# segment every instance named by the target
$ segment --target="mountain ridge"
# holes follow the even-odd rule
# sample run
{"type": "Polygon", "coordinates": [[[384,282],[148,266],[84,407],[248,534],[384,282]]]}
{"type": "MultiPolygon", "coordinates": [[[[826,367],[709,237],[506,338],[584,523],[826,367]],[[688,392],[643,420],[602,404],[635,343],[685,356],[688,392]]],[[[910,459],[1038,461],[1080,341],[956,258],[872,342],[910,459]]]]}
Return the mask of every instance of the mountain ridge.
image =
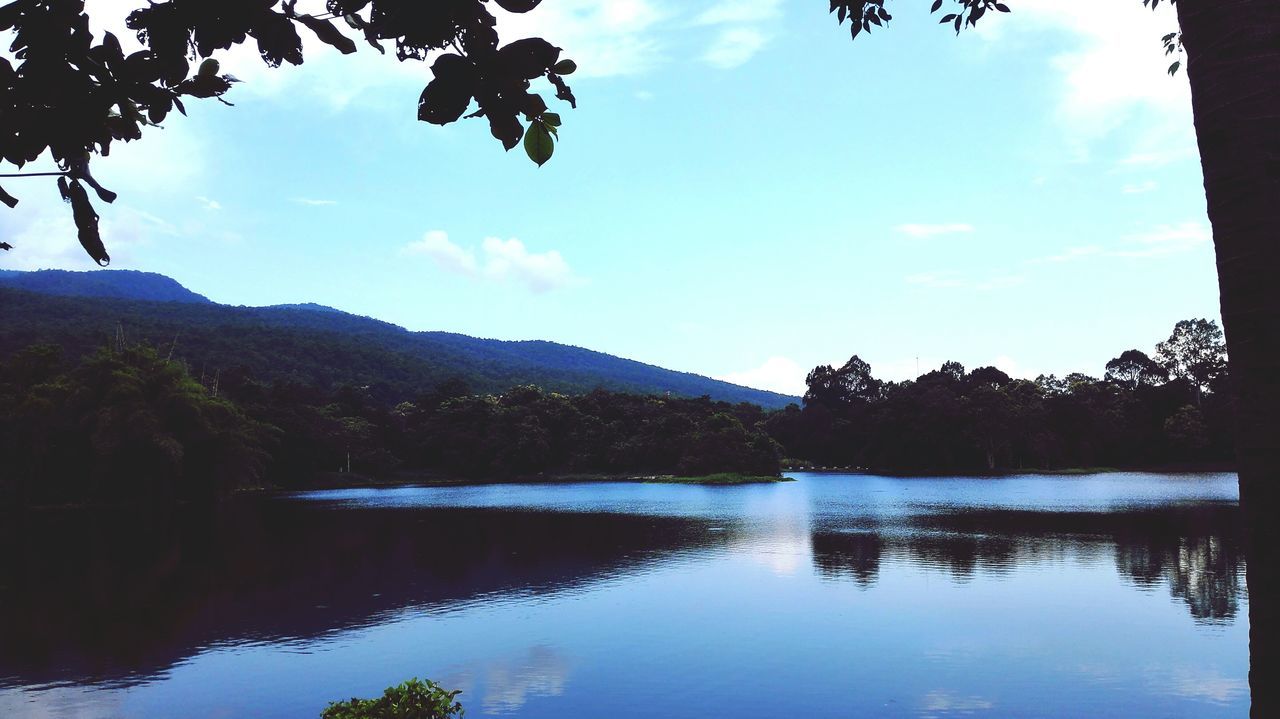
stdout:
{"type": "Polygon", "coordinates": [[[18,320],[0,328],[0,351],[11,352],[37,342],[55,342],[74,354],[90,351],[120,331],[128,340],[175,347],[176,357],[213,372],[241,368],[259,379],[274,381],[309,381],[325,387],[346,384],[371,388],[390,401],[427,391],[451,379],[463,379],[475,391],[500,392],[520,384],[536,384],[552,391],[578,393],[598,388],[647,394],[664,394],[751,403],[776,409],[799,399],[547,340],[498,340],[440,331],[411,331],[389,322],[310,303],[255,307],[225,305],[211,301],[163,275],[121,270],[80,271],[0,272],[0,301],[18,320]]]}

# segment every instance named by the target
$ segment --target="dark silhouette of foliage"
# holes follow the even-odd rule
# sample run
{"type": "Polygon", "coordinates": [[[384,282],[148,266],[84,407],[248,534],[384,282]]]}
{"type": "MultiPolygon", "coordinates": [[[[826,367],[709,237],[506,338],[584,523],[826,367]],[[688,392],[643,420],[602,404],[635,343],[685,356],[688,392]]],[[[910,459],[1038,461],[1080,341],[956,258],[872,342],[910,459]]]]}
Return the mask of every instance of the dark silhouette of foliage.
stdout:
{"type": "Polygon", "coordinates": [[[1164,383],[1169,380],[1169,371],[1140,350],[1132,349],[1126,351],[1106,364],[1104,377],[1109,381],[1115,382],[1130,389],[1145,385],[1152,386],[1164,383]]]}
{"type": "Polygon", "coordinates": [[[269,427],[253,420],[224,398],[219,398],[188,376],[178,364],[166,361],[151,349],[139,347],[97,351],[75,366],[64,366],[58,348],[37,345],[18,353],[0,369],[0,439],[6,464],[6,477],[0,481],[0,497],[11,497],[18,504],[106,503],[123,500],[168,501],[181,500],[208,501],[228,496],[233,490],[260,482],[273,440],[269,427]]]}
{"type": "MultiPolygon", "coordinates": [[[[823,365],[811,372],[803,410],[796,405],[771,415],[764,424],[793,460],[827,466],[857,466],[897,473],[979,472],[1100,466],[1133,467],[1228,462],[1232,451],[1229,395],[1212,387],[1221,386],[1225,377],[1216,373],[1202,395],[1192,380],[1169,376],[1143,353],[1131,349],[1109,363],[1106,382],[1076,372],[1065,377],[1041,376],[1035,382],[1013,379],[995,367],[982,367],[969,372],[953,361],[910,382],[881,382],[872,377],[870,367],[856,356],[840,371],[823,365]]],[[[1222,357],[1222,345],[1210,321],[1179,322],[1178,327],[1202,327],[1192,356],[1222,357]]]]}
{"type": "MultiPolygon", "coordinates": [[[[555,97],[576,106],[576,99],[563,78],[577,68],[558,48],[542,38],[523,38],[502,45],[496,29],[497,20],[484,0],[417,2],[402,0],[329,0],[310,14],[297,10],[298,0],[168,0],[140,3],[125,19],[141,48],[127,54],[123,42],[109,31],[95,37],[89,26],[90,12],[103,12],[79,0],[14,0],[0,6],[0,31],[11,35],[10,51],[17,64],[0,57],[0,159],[20,169],[47,152],[59,166],[58,188],[71,206],[82,246],[99,265],[111,261],[98,233],[98,217],[83,186],[91,187],[102,202],[114,202],[116,195],[99,184],[89,170],[92,155],[108,155],[113,142],[139,140],[147,128],[160,126],[175,110],[185,115],[184,99],[224,99],[238,79],[222,72],[214,54],[253,40],[263,61],[270,67],[304,63],[302,34],[309,34],[347,55],[358,51],[352,33],[384,55],[391,44],[399,61],[423,61],[433,52],[432,79],[419,95],[418,119],[442,126],[466,116],[487,118],[491,134],[509,151],[524,138],[527,155],[540,166],[550,159],[562,120],[538,93],[530,91],[531,81],[545,77],[555,89],[555,97]]],[[[523,13],[534,9],[541,0],[493,0],[506,12],[523,13]]],[[[19,200],[0,187],[0,201],[13,208],[19,200]]]]}
{"type": "Polygon", "coordinates": [[[1160,365],[1170,376],[1185,379],[1195,387],[1198,401],[1202,392],[1226,371],[1226,350],[1222,343],[1223,335],[1216,322],[1203,319],[1179,321],[1168,340],[1156,345],[1156,356],[1160,365]]]}
{"type": "Polygon", "coordinates": [[[367,387],[346,385],[326,389],[287,380],[264,384],[242,369],[192,378],[181,363],[144,346],[97,350],[74,365],[64,364],[59,348],[40,344],[18,352],[0,366],[0,448],[10,471],[0,480],[0,505],[107,503],[118,501],[213,501],[245,486],[311,487],[338,473],[355,472],[344,483],[433,476],[489,480],[565,474],[649,475],[700,475],[724,472],[776,477],[781,450],[764,430],[765,412],[753,405],[594,391],[573,397],[523,385],[499,394],[469,395],[465,383],[452,378],[414,398],[379,399],[367,387]]]}

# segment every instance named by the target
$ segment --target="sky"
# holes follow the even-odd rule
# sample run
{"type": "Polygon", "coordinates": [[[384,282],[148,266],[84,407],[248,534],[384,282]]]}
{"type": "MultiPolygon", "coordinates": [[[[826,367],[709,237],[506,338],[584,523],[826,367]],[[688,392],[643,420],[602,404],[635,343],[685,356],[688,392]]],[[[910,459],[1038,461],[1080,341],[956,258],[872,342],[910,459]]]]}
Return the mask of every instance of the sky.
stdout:
{"type": "MultiPolygon", "coordinates": [[[[879,378],[901,380],[955,359],[970,368],[992,364],[1017,377],[1078,371],[1099,377],[1107,360],[1132,347],[1150,352],[1180,318],[1219,318],[1215,267],[1185,73],[1169,78],[1160,38],[1177,27],[1167,7],[1151,12],[1137,0],[1007,0],[1012,9],[959,36],[938,25],[924,2],[890,2],[891,26],[852,41],[819,0],[546,0],[530,14],[500,20],[505,39],[537,34],[562,47],[581,69],[569,77],[579,108],[558,107],[564,122],[555,156],[541,168],[490,138],[484,120],[466,120],[441,128],[416,121],[416,103],[430,69],[364,50],[346,57],[310,41],[302,68],[269,69],[246,47],[221,57],[224,68],[243,80],[228,96],[234,108],[206,100],[94,163],[94,176],[122,198],[98,209],[113,268],[161,272],[218,302],[241,305],[315,302],[420,330],[443,330],[499,339],[546,339],[789,394],[802,394],[807,370],[860,355],[879,378]]],[[[0,238],[13,244],[0,269],[93,269],[51,180],[5,180],[22,205],[0,209],[0,238]]],[[[87,0],[96,27],[111,29],[138,0],[87,0]]]]}

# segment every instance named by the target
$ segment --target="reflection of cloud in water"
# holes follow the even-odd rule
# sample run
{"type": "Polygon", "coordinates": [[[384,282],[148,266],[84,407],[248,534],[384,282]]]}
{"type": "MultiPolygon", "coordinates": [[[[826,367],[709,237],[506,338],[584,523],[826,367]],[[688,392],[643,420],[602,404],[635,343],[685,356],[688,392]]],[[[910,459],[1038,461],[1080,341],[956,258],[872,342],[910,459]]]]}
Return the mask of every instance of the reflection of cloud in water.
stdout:
{"type": "Polygon", "coordinates": [[[1238,678],[1228,678],[1213,670],[1201,670],[1181,669],[1174,672],[1171,678],[1171,691],[1175,694],[1188,698],[1199,699],[1221,704],[1228,704],[1248,692],[1249,688],[1246,680],[1238,678]]]}
{"type": "Polygon", "coordinates": [[[947,690],[934,690],[927,693],[922,699],[921,712],[921,717],[938,717],[964,715],[988,711],[994,708],[994,701],[977,696],[962,696],[947,690]]]}
{"type": "Polygon", "coordinates": [[[119,693],[72,687],[57,687],[39,691],[18,689],[14,690],[0,690],[0,717],[7,719],[103,719],[127,716],[122,708],[123,696],[119,693]]]}
{"type": "Polygon", "coordinates": [[[744,540],[734,544],[732,549],[742,553],[753,561],[770,569],[775,574],[781,576],[794,576],[800,568],[810,564],[812,556],[810,536],[810,530],[807,524],[778,523],[769,526],[764,535],[748,535],[744,540]]]}
{"type": "Polygon", "coordinates": [[[466,695],[475,691],[474,687],[479,686],[481,712],[490,715],[513,713],[521,709],[529,698],[538,697],[558,696],[563,693],[571,670],[568,660],[556,650],[546,646],[534,646],[523,655],[484,662],[466,667],[447,677],[445,684],[463,689],[461,699],[466,706],[466,695]]]}

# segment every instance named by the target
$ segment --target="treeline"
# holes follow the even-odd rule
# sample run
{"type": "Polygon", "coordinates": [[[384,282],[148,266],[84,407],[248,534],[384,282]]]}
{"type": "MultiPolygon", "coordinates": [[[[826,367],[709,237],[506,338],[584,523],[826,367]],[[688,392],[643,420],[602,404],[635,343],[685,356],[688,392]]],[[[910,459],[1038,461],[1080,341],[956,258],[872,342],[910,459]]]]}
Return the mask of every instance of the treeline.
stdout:
{"type": "Polygon", "coordinates": [[[1064,377],[1042,376],[1033,381],[1012,378],[992,366],[969,371],[953,361],[912,381],[888,382],[875,379],[868,364],[856,356],[840,368],[820,365],[809,374],[803,408],[793,405],[768,417],[765,428],[793,458],[822,465],[856,466],[893,473],[943,473],[1091,467],[1192,467],[1230,464],[1233,448],[1225,349],[1217,323],[1201,319],[1178,322],[1168,340],[1158,344],[1153,357],[1134,348],[1108,362],[1102,379],[1076,373],[1064,377]]]}
{"type": "Polygon", "coordinates": [[[763,430],[765,411],[754,405],[595,391],[573,397],[522,385],[501,394],[473,394],[463,380],[446,381],[427,392],[391,405],[362,387],[344,386],[332,391],[290,381],[260,382],[245,367],[194,378],[182,364],[147,346],[118,346],[98,351],[75,363],[65,362],[58,347],[39,344],[14,354],[0,369],[0,446],[6,466],[0,477],[0,502],[21,505],[100,503],[135,499],[208,501],[252,486],[309,487],[339,478],[412,479],[433,475],[473,479],[518,478],[567,474],[709,474],[717,471],[776,476],[782,451],[763,430]]]}
{"type": "Polygon", "coordinates": [[[990,366],[969,371],[953,361],[910,382],[881,382],[858,356],[839,368],[821,366],[810,372],[804,403],[770,413],[753,404],[596,391],[571,396],[523,385],[499,394],[475,393],[461,377],[437,383],[413,395],[390,398],[365,386],[328,386],[282,378],[260,379],[247,365],[194,377],[169,351],[120,341],[70,362],[57,346],[35,345],[14,354],[0,366],[0,503],[47,505],[139,499],[209,501],[255,485],[300,488],[371,479],[390,481],[431,478],[508,479],[580,474],[636,475],[777,474],[785,457],[799,465],[850,466],[895,473],[971,473],[1083,467],[1208,467],[1231,462],[1232,440],[1223,334],[1211,320],[1181,321],[1153,355],[1130,349],[1108,363],[1101,379],[1079,374],[1022,381],[990,366]]]}

